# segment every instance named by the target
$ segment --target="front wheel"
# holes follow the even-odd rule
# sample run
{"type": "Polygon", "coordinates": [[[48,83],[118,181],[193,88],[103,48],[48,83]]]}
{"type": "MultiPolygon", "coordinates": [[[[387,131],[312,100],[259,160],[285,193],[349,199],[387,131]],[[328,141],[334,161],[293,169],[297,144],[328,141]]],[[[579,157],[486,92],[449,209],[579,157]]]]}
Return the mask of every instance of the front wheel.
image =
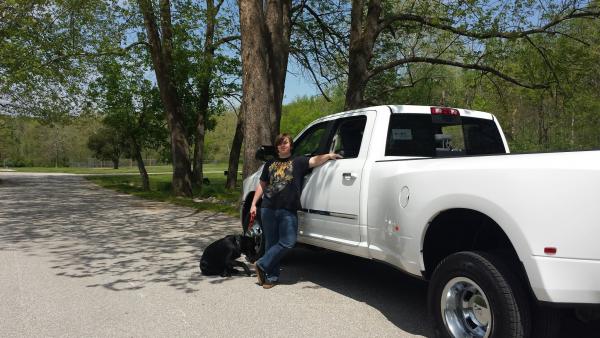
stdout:
{"type": "Polygon", "coordinates": [[[528,337],[530,332],[530,307],[527,294],[519,281],[501,258],[487,253],[479,252],[460,252],[451,255],[444,259],[436,268],[431,279],[428,294],[428,301],[429,309],[434,321],[437,337],[528,337]]]}
{"type": "Polygon", "coordinates": [[[255,249],[256,255],[251,259],[253,263],[264,255],[265,249],[265,241],[262,229],[261,219],[257,216],[254,222],[250,227],[250,219],[249,212],[246,212],[243,217],[242,226],[243,233],[247,236],[253,237],[255,241],[255,249]]]}

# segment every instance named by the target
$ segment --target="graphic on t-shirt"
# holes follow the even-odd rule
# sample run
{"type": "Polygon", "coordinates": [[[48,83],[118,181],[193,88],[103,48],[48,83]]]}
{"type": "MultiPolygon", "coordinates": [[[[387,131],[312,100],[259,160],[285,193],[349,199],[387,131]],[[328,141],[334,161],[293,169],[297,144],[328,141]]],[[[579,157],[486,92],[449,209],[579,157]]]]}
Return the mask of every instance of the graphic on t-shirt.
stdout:
{"type": "Polygon", "coordinates": [[[293,177],[292,173],[293,171],[293,161],[286,161],[282,162],[276,161],[269,166],[269,170],[270,184],[266,187],[265,192],[266,196],[270,198],[275,194],[281,191],[292,181],[293,177]]]}

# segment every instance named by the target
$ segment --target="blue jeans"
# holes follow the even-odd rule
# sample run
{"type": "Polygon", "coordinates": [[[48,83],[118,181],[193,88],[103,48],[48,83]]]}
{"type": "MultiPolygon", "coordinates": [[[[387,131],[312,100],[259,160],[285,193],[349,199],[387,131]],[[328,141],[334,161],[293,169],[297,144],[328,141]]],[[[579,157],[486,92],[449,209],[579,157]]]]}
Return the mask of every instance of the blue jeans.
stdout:
{"type": "Polygon", "coordinates": [[[265,273],[268,281],[273,282],[277,282],[279,278],[280,268],[280,261],[288,250],[292,248],[295,244],[297,239],[298,222],[296,213],[285,209],[275,209],[261,208],[261,216],[263,231],[265,238],[265,253],[256,263],[265,273]]]}

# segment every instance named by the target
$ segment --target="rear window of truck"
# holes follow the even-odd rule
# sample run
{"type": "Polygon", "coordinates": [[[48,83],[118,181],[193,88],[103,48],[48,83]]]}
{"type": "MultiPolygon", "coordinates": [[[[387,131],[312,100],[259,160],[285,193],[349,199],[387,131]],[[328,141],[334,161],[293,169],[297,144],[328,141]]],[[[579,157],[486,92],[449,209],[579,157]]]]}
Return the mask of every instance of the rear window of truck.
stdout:
{"type": "Polygon", "coordinates": [[[388,131],[385,155],[390,156],[448,157],[471,155],[496,154],[505,153],[504,146],[499,132],[493,120],[456,116],[415,114],[391,114],[388,131]]]}

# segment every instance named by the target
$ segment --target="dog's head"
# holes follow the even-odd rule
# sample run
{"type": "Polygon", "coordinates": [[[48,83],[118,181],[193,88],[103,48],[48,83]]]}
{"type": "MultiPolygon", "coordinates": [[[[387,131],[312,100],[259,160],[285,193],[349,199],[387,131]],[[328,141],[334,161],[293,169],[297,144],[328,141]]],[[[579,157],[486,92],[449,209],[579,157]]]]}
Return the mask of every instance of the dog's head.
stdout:
{"type": "Polygon", "coordinates": [[[254,263],[257,259],[256,242],[254,237],[246,236],[240,236],[240,251],[245,255],[247,260],[252,263],[254,263]]]}

